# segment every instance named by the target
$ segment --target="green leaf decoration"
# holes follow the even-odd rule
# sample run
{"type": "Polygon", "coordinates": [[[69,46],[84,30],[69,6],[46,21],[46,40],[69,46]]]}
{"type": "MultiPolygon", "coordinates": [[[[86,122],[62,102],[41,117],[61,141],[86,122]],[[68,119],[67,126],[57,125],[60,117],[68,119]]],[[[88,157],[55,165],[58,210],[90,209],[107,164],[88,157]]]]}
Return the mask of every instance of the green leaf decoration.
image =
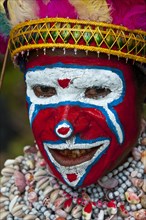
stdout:
{"type": "MultiPolygon", "coordinates": [[[[64,42],[67,42],[70,36],[70,31],[68,30],[63,30],[62,32],[61,30],[61,35],[63,38],[64,42]]],[[[65,29],[70,29],[71,27],[71,25],[69,24],[64,25],[62,28],[65,29]]]]}
{"type": "Polygon", "coordinates": [[[19,36],[19,40],[22,45],[24,45],[25,39],[23,36],[19,36]]]}
{"type": "Polygon", "coordinates": [[[113,45],[114,41],[114,36],[110,35],[109,35],[106,37],[106,41],[109,47],[110,46],[111,47],[113,45]]]}
{"type": "Polygon", "coordinates": [[[49,36],[48,37],[48,32],[43,32],[42,35],[44,42],[46,42],[49,36]]]}
{"type": "MultiPolygon", "coordinates": [[[[90,39],[91,41],[91,36],[92,36],[91,32],[86,31],[83,35],[83,37],[86,43],[86,45],[89,45],[90,39]]],[[[86,27],[85,26],[85,28],[86,28],[86,27]]]]}
{"type": "Polygon", "coordinates": [[[123,37],[119,37],[117,40],[118,47],[121,49],[125,43],[125,41],[123,37]]]}
{"type": "MultiPolygon", "coordinates": [[[[76,41],[77,40],[79,39],[81,35],[80,31],[76,30],[74,32],[73,30],[73,35],[76,41]]],[[[81,25],[78,25],[78,24],[74,26],[74,29],[79,29],[80,30],[81,29],[81,25]]]]}
{"type": "Polygon", "coordinates": [[[97,46],[101,44],[100,43],[102,42],[102,37],[100,33],[95,33],[94,38],[96,42],[97,46]]]}
{"type": "Polygon", "coordinates": [[[56,23],[54,27],[52,28],[56,29],[55,31],[51,31],[51,34],[54,40],[56,41],[59,35],[59,30],[56,30],[59,29],[61,27],[61,23],[56,23]]]}
{"type": "Polygon", "coordinates": [[[127,44],[127,48],[128,50],[132,50],[135,45],[134,42],[134,40],[130,39],[127,44]]]}

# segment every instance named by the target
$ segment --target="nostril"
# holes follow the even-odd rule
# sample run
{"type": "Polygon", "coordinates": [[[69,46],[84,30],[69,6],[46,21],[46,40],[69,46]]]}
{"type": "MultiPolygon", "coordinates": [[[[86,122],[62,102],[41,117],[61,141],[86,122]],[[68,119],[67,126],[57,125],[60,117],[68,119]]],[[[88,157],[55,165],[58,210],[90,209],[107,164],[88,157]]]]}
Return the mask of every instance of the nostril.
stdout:
{"type": "Polygon", "coordinates": [[[60,124],[59,122],[55,128],[55,133],[56,133],[58,137],[63,138],[68,138],[72,135],[73,129],[72,125],[67,121],[61,121],[60,124]]]}

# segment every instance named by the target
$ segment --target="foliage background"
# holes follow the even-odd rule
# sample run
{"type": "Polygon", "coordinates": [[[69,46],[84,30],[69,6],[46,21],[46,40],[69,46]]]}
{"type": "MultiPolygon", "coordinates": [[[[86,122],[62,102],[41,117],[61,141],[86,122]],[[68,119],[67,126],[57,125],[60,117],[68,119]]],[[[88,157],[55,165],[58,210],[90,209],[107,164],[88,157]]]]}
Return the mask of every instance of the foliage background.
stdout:
{"type": "MultiPolygon", "coordinates": [[[[23,73],[20,72],[18,68],[14,68],[14,66],[9,56],[8,58],[5,73],[4,79],[0,94],[0,170],[3,166],[3,164],[6,159],[11,159],[23,153],[23,147],[28,144],[33,144],[33,137],[32,132],[30,128],[29,123],[26,106],[25,99],[25,87],[23,77],[23,73]]],[[[1,58],[0,67],[0,71],[2,68],[2,63],[3,59],[1,58]]]]}

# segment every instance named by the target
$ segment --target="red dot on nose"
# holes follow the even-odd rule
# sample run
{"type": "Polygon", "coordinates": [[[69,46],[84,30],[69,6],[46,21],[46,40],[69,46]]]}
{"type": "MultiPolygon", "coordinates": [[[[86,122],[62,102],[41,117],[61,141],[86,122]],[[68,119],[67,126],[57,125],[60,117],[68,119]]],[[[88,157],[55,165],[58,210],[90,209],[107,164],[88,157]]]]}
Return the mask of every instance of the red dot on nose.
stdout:
{"type": "Polygon", "coordinates": [[[69,132],[70,128],[66,127],[61,127],[63,128],[59,128],[58,131],[59,134],[65,135],[69,132]]]}

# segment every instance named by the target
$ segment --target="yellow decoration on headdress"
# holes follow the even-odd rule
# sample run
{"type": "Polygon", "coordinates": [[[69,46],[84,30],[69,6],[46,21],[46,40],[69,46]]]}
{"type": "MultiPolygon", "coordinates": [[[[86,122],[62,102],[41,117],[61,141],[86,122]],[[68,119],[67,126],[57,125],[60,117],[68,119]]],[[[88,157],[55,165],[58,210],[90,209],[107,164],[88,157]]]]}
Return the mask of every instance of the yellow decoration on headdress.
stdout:
{"type": "Polygon", "coordinates": [[[9,46],[12,58],[28,50],[50,48],[60,48],[75,49],[89,51],[100,52],[105,53],[109,55],[115,55],[119,57],[123,57],[127,59],[131,59],[135,61],[146,63],[146,32],[139,30],[130,30],[125,27],[112,24],[91,21],[79,20],[75,19],[57,18],[45,18],[43,19],[34,20],[22,23],[13,28],[10,34],[9,46]]]}

